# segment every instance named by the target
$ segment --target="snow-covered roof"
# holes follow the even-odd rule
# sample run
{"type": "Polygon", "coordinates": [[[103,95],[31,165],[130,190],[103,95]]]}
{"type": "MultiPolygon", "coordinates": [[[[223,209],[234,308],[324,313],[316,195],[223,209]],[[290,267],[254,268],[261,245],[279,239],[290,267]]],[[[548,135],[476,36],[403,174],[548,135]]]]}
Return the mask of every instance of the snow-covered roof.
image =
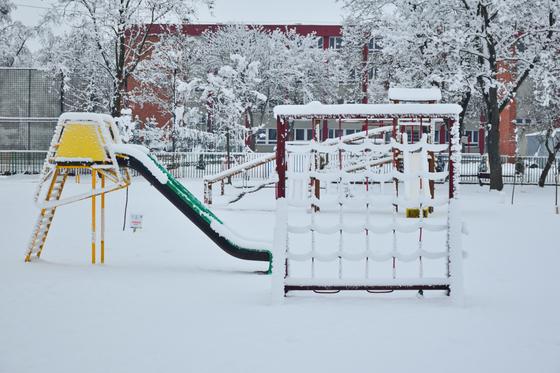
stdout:
{"type": "Polygon", "coordinates": [[[440,89],[436,88],[389,88],[388,95],[390,100],[399,101],[440,101],[442,97],[440,89]]]}
{"type": "Polygon", "coordinates": [[[380,117],[452,117],[459,114],[462,110],[461,106],[454,104],[353,104],[331,105],[324,105],[318,102],[310,102],[309,104],[303,105],[279,105],[274,108],[274,116],[297,118],[315,118],[319,119],[323,118],[380,117]]]}

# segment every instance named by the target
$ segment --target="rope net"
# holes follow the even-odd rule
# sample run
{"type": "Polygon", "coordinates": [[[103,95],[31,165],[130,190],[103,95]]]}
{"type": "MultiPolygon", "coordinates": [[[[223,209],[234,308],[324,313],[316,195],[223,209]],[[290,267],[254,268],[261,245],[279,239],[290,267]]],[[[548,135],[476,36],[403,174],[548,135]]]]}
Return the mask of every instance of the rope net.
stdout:
{"type": "Polygon", "coordinates": [[[449,151],[449,145],[432,144],[427,134],[423,134],[419,140],[409,141],[405,132],[398,139],[368,138],[355,143],[340,142],[326,145],[314,141],[303,145],[287,144],[287,196],[285,240],[283,242],[284,292],[295,290],[384,290],[410,289],[422,291],[428,289],[450,291],[452,282],[450,265],[455,247],[451,238],[453,224],[458,224],[451,217],[452,204],[449,198],[449,170],[435,170],[433,161],[439,153],[449,151]]]}

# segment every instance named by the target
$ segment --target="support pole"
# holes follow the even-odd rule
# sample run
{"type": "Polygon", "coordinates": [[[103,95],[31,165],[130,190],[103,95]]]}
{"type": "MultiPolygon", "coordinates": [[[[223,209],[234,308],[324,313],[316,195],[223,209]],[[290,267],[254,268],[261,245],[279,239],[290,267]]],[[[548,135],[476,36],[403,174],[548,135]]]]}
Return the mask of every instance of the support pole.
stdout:
{"type": "Polygon", "coordinates": [[[91,240],[91,258],[92,264],[96,264],[96,198],[95,194],[96,186],[96,176],[97,170],[92,169],[92,207],[92,216],[91,227],[92,231],[91,240]]]}
{"type": "Polygon", "coordinates": [[[276,170],[278,175],[278,179],[276,191],[276,199],[285,198],[286,194],[285,180],[286,178],[286,156],[285,141],[286,137],[285,124],[285,120],[283,120],[279,117],[277,117],[277,135],[276,158],[276,170]]]}
{"type": "Polygon", "coordinates": [[[556,164],[555,191],[555,211],[557,215],[560,214],[560,209],[558,203],[558,185],[560,176],[558,168],[558,161],[556,164]]]}
{"type": "Polygon", "coordinates": [[[453,123],[450,119],[446,118],[444,123],[447,131],[449,133],[448,150],[448,161],[449,183],[449,199],[454,198],[454,191],[455,165],[453,159],[453,151],[452,147],[453,143],[453,138],[452,129],[453,123]]]}
{"type": "MultiPolygon", "coordinates": [[[[105,193],[101,193],[101,218],[100,222],[101,226],[101,233],[100,251],[101,249],[100,258],[100,263],[104,265],[105,253],[105,193]]],[[[101,185],[102,191],[105,187],[105,176],[102,172],[100,175],[101,181],[101,185]]]]}

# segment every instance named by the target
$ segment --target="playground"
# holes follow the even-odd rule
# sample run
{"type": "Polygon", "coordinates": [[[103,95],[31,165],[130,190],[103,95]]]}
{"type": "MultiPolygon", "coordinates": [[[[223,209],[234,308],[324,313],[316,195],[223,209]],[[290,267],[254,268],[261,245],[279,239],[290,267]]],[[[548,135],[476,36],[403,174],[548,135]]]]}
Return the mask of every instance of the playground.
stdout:
{"type": "Polygon", "coordinates": [[[104,367],[122,371],[151,371],[155,369],[246,372],[265,368],[274,372],[307,369],[333,372],[368,365],[406,372],[420,365],[434,371],[472,371],[483,365],[490,371],[524,371],[558,366],[558,284],[552,277],[560,255],[555,245],[554,187],[540,190],[528,185],[518,185],[515,205],[509,204],[509,189],[496,194],[474,185],[458,185],[454,136],[443,146],[429,142],[435,124],[444,125],[454,134],[455,107],[442,105],[371,105],[365,115],[363,106],[341,107],[316,105],[278,108],[278,124],[280,131],[288,116],[327,118],[367,115],[373,118],[393,116],[392,126],[379,126],[354,135],[324,142],[299,143],[280,141],[274,159],[278,171],[277,188],[263,188],[232,203],[208,208],[208,183],[175,179],[145,148],[121,143],[111,117],[76,113],[62,116],[41,176],[13,176],[0,178],[2,213],[0,224],[5,227],[0,261],[2,312],[0,320],[0,366],[4,372],[35,372],[46,362],[57,371],[95,372],[104,367]],[[446,151],[451,161],[447,170],[436,170],[434,153],[446,151]],[[29,224],[39,213],[29,241],[29,224]],[[30,242],[24,256],[21,243],[30,242]]]}
{"type": "MultiPolygon", "coordinates": [[[[97,372],[103,370],[147,372],[161,370],[248,372],[264,369],[273,372],[310,370],[328,372],[351,371],[354,366],[380,367],[395,372],[406,372],[419,368],[434,371],[472,372],[483,366],[485,371],[551,372],[558,368],[560,325],[558,321],[560,284],[553,279],[560,256],[556,245],[557,223],[551,210],[554,188],[520,187],[514,207],[508,203],[509,186],[502,195],[477,186],[462,186],[463,217],[471,233],[462,238],[468,254],[464,261],[465,305],[457,308],[443,295],[429,292],[420,300],[413,293],[371,294],[356,292],[327,295],[295,292],[283,305],[273,306],[270,299],[271,276],[257,275],[254,271],[267,269],[266,263],[243,261],[225,254],[146,182],[135,177],[129,191],[129,211],[144,213],[143,229],[122,231],[125,190],[107,195],[107,241],[105,265],[90,264],[89,199],[60,208],[40,262],[24,263],[22,243],[29,241],[29,226],[38,212],[31,199],[38,179],[33,176],[0,177],[1,208],[11,212],[0,217],[3,230],[0,270],[2,309],[0,313],[0,372],[35,372],[48,363],[54,372],[97,372]]],[[[251,194],[232,207],[216,209],[216,213],[235,231],[266,241],[273,233],[275,216],[274,189],[265,189],[261,193],[251,194]]],[[[197,197],[203,198],[202,182],[181,180],[197,197]]],[[[68,180],[68,194],[85,187],[68,180]]],[[[84,176],[80,182],[88,186],[90,180],[84,176]]]]}
{"type": "Polygon", "coordinates": [[[551,205],[556,189],[538,191],[530,185],[518,185],[516,205],[506,203],[507,190],[497,193],[459,183],[461,168],[457,105],[415,101],[413,96],[408,102],[374,105],[288,105],[276,107],[278,142],[275,153],[231,168],[204,180],[176,179],[147,148],[122,142],[116,120],[106,115],[68,112],[59,118],[41,175],[1,177],[2,210],[14,212],[0,217],[5,233],[0,260],[3,307],[1,327],[0,367],[6,371],[34,372],[46,362],[61,373],[82,366],[93,373],[101,366],[129,372],[181,367],[190,371],[254,371],[266,366],[269,371],[302,370],[340,371],[368,364],[405,372],[420,364],[434,370],[471,371],[482,364],[492,370],[524,371],[535,368],[535,360],[544,367],[554,366],[559,344],[556,317],[560,304],[552,297],[559,285],[550,279],[560,255],[552,244],[555,220],[551,205]],[[227,204],[212,205],[212,184],[223,185],[229,178],[241,174],[245,183],[253,169],[264,166],[269,170],[273,161],[276,173],[265,181],[275,187],[256,187],[227,204]],[[337,122],[340,130],[348,120],[363,122],[362,132],[318,142],[320,123],[329,120],[337,122]],[[308,142],[289,141],[289,120],[308,121],[316,138],[308,142]],[[448,133],[449,143],[434,142],[435,129],[448,133]],[[436,165],[443,153],[448,157],[446,167],[436,165]],[[28,246],[21,252],[27,234],[28,246]],[[30,237],[28,228],[35,215],[30,237]]]}

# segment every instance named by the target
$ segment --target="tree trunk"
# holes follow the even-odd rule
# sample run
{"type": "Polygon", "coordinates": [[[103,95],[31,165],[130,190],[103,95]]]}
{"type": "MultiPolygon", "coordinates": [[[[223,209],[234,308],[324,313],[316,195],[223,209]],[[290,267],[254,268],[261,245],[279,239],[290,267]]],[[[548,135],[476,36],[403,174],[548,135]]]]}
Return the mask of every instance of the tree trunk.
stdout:
{"type": "Polygon", "coordinates": [[[556,160],[556,156],[560,149],[560,139],[552,148],[549,144],[549,142],[553,141],[555,137],[551,137],[552,131],[547,131],[547,135],[545,141],[546,148],[548,152],[548,156],[547,161],[539,179],[539,186],[544,187],[546,179],[550,170],[554,164],[556,160]]]}
{"type": "Polygon", "coordinates": [[[488,153],[490,172],[490,189],[501,191],[503,187],[502,169],[500,153],[500,134],[499,129],[500,121],[500,117],[497,88],[493,87],[489,89],[489,90],[486,102],[488,111],[490,128],[487,139],[488,139],[488,153]]]}
{"type": "Polygon", "coordinates": [[[462,95],[461,102],[460,104],[462,108],[462,112],[459,115],[459,117],[460,135],[463,136],[465,132],[464,129],[464,120],[467,112],[468,106],[472,95],[473,94],[469,91],[462,95]]]}
{"type": "Polygon", "coordinates": [[[115,88],[115,90],[113,94],[113,102],[111,106],[111,115],[114,117],[119,117],[121,114],[122,105],[122,101],[123,99],[121,90],[119,88],[115,88]]]}
{"type": "Polygon", "coordinates": [[[553,153],[549,153],[545,166],[540,176],[538,185],[541,187],[545,186],[546,179],[550,170],[554,164],[555,160],[555,154],[553,153]]]}

